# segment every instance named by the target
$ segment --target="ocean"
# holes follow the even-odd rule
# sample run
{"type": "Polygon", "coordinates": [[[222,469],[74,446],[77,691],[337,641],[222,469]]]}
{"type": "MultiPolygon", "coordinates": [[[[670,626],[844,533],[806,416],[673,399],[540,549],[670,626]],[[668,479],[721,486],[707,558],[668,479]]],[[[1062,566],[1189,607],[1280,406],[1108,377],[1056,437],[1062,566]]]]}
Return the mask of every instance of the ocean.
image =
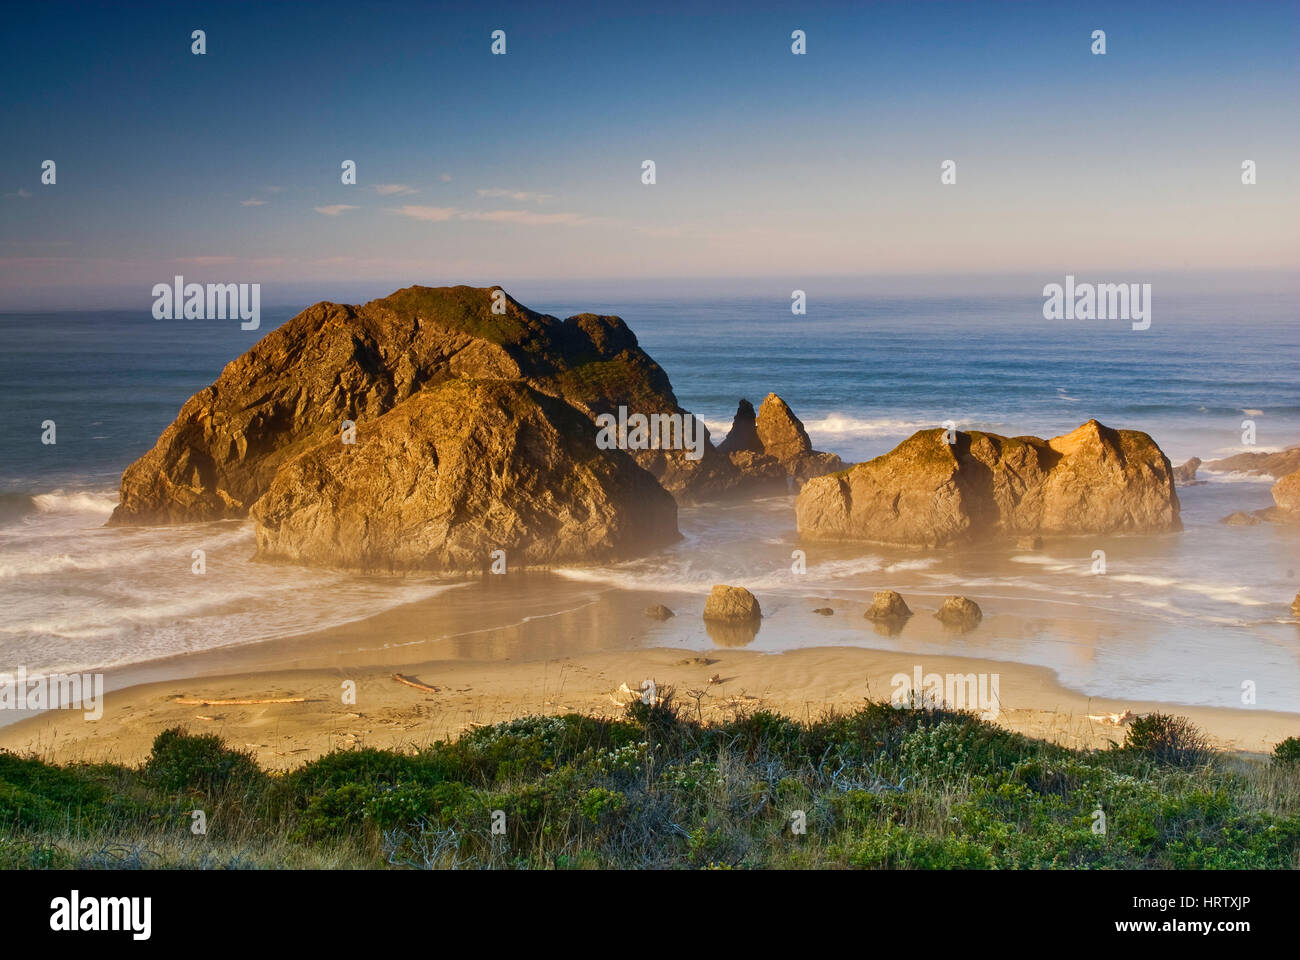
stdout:
{"type": "MultiPolygon", "coordinates": [[[[1094,417],[1110,426],[1148,431],[1175,463],[1300,444],[1300,327],[1293,297],[1225,295],[1156,298],[1151,329],[1134,332],[1127,321],[1047,321],[1039,297],[811,299],[807,316],[792,316],[788,301],[733,298],[529,302],[529,307],[562,317],[585,311],[618,313],[667,372],[681,405],[703,417],[720,441],[742,396],[757,405],[769,391],[780,394],[804,422],[815,446],[856,462],[883,453],[915,431],[953,421],[960,428],[1051,437],[1094,417]],[[1243,443],[1244,420],[1255,424],[1255,444],[1243,443]]],[[[0,671],[97,670],[295,634],[358,620],[456,587],[440,578],[375,578],[250,563],[254,535],[246,521],[157,528],[105,528],[123,467],[149,449],[188,397],[217,378],[223,366],[302,307],[263,308],[261,331],[243,332],[236,321],[155,321],[147,304],[138,310],[0,315],[0,611],[0,671]],[[192,574],[192,550],[206,550],[206,574],[192,574]],[[56,444],[41,443],[46,420],[55,423],[56,444]]],[[[916,554],[859,546],[806,546],[808,573],[791,575],[791,551],[799,549],[789,497],[749,505],[682,509],[683,543],[652,557],[617,566],[559,571],[576,586],[664,591],[701,600],[712,583],[735,581],[777,598],[862,598],[887,587],[928,597],[961,592],[981,601],[987,622],[965,639],[921,642],[848,630],[813,638],[799,630],[762,629],[752,648],[774,651],[825,641],[965,654],[1053,666],[1066,685],[1098,694],[1241,707],[1241,683],[1255,683],[1260,708],[1300,711],[1300,630],[1288,608],[1300,582],[1300,527],[1222,525],[1221,516],[1270,505],[1269,479],[1203,475],[1207,484],[1179,489],[1186,530],[1179,535],[1052,541],[1045,550],[916,554]],[[1093,550],[1107,551],[1107,574],[1092,573],[1093,550]],[[1015,611],[1014,625],[996,617],[1001,607],[1015,611]]]]}

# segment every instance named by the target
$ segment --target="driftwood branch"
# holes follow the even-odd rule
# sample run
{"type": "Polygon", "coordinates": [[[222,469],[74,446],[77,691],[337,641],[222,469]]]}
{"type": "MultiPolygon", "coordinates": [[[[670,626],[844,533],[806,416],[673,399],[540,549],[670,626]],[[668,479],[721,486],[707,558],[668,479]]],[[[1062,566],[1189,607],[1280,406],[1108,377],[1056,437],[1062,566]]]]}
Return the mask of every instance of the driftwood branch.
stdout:
{"type": "Polygon", "coordinates": [[[267,704],[294,703],[306,702],[306,698],[300,697],[296,698],[273,698],[251,699],[205,699],[177,698],[174,703],[185,705],[244,705],[267,704]]]}
{"type": "Polygon", "coordinates": [[[438,692],[437,688],[406,677],[399,673],[394,673],[391,678],[403,684],[425,692],[434,693],[438,692]]]}

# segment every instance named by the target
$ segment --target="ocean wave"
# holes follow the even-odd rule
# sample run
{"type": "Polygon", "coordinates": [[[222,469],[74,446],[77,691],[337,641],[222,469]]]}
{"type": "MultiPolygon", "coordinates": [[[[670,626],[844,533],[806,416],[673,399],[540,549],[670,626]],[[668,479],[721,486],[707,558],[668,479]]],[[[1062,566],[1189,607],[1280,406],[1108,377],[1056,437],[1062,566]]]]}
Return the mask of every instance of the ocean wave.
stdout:
{"type": "Polygon", "coordinates": [[[0,579],[74,572],[91,572],[111,569],[121,571],[144,568],[146,574],[156,571],[155,561],[170,557],[186,568],[190,566],[192,549],[201,548],[208,554],[244,542],[252,543],[254,536],[251,526],[243,525],[236,529],[218,536],[181,528],[167,531],[166,538],[169,542],[159,544],[155,539],[143,546],[135,545],[115,546],[101,538],[86,539],[80,552],[34,553],[30,550],[0,553],[0,579]]]}
{"type": "Polygon", "coordinates": [[[119,496],[117,490],[71,490],[56,489],[45,493],[10,492],[0,493],[0,522],[21,520],[37,515],[86,515],[107,517],[119,503],[119,496]]]}
{"type": "Polygon", "coordinates": [[[813,434],[838,438],[845,437],[856,437],[871,438],[910,435],[921,430],[941,427],[939,422],[887,419],[867,419],[834,413],[819,419],[805,420],[804,425],[809,434],[813,434]]]}
{"type": "Polygon", "coordinates": [[[1222,585],[1199,582],[1182,581],[1168,577],[1134,574],[1108,574],[1107,578],[1114,581],[1163,588],[1168,588],[1197,593],[1219,602],[1247,606],[1265,606],[1268,602],[1253,599],[1248,595],[1251,588],[1243,585],[1222,585]]]}
{"type": "Polygon", "coordinates": [[[103,491],[74,491],[66,492],[60,489],[49,493],[33,495],[31,499],[36,511],[42,513],[89,513],[107,516],[111,514],[119,502],[119,494],[117,490],[103,491]]]}
{"type": "Polygon", "coordinates": [[[1210,482],[1219,483],[1264,483],[1271,484],[1277,481],[1272,475],[1261,473],[1246,473],[1238,471],[1216,471],[1207,469],[1203,466],[1198,469],[1198,476],[1203,477],[1210,482]]]}

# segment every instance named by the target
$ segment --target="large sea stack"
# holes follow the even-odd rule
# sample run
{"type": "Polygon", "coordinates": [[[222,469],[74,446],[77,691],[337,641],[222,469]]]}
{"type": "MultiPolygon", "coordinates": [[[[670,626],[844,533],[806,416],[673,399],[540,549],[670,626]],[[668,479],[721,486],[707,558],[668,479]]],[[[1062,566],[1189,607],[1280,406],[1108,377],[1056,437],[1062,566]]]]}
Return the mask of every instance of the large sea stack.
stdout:
{"type": "Polygon", "coordinates": [[[887,454],[844,471],[809,480],[796,501],[799,534],[808,539],[859,540],[924,547],[1042,534],[1148,533],[1180,530],[1179,505],[1169,460],[1146,433],[1110,429],[1092,419],[1070,433],[1047,441],[1034,437],[1009,438],[982,432],[958,432],[951,438],[941,428],[918,432],[887,454]]]}
{"type": "Polygon", "coordinates": [[[597,447],[595,417],[624,408],[641,413],[683,414],[664,371],[639,347],[635,336],[620,318],[585,314],[562,321],[527,309],[496,288],[409,288],[359,307],[321,302],[297,315],[228,365],[215,383],[190,399],[150,451],[126,469],[113,524],[154,524],[255,517],[261,554],[345,566],[441,569],[481,565],[483,548],[503,549],[520,562],[612,558],[646,551],[677,537],[675,495],[687,502],[742,491],[748,479],[706,441],[701,459],[688,459],[684,449],[625,451],[597,447]],[[355,443],[345,443],[347,421],[355,425],[355,443]]]}

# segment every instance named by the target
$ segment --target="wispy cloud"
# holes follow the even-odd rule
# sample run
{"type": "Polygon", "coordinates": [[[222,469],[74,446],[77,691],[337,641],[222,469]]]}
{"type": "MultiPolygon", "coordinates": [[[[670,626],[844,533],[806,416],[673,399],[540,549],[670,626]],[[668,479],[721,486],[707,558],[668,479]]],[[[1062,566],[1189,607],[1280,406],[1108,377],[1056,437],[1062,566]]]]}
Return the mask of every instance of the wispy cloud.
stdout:
{"type": "Polygon", "coordinates": [[[3,194],[3,198],[22,198],[24,199],[29,198],[33,195],[29,191],[24,188],[20,188],[18,191],[10,193],[3,194]]]}
{"type": "Polygon", "coordinates": [[[460,214],[460,219],[473,221],[504,222],[531,225],[583,225],[598,222],[600,218],[592,217],[583,214],[562,212],[544,213],[528,210],[505,209],[490,211],[467,211],[460,214]]]}
{"type": "Polygon", "coordinates": [[[456,219],[459,212],[455,207],[437,207],[417,205],[406,205],[396,209],[399,214],[413,219],[436,222],[441,222],[456,219]]]}
{"type": "Polygon", "coordinates": [[[269,202],[263,199],[250,198],[241,201],[240,205],[245,207],[260,206],[268,203],[269,202]]]}
{"type": "Polygon", "coordinates": [[[487,198],[507,198],[519,202],[532,202],[541,203],[551,199],[552,195],[534,192],[510,190],[503,188],[487,188],[477,190],[478,197],[487,198]]]}
{"type": "Polygon", "coordinates": [[[416,193],[416,189],[404,184],[378,184],[371,187],[372,190],[382,196],[398,196],[416,193]]]}
{"type": "Polygon", "coordinates": [[[540,213],[536,211],[520,209],[488,210],[469,210],[453,207],[436,207],[413,205],[407,205],[393,210],[409,218],[431,222],[464,221],[511,223],[534,226],[559,225],[577,226],[601,222],[602,218],[571,212],[560,212],[540,213]]]}
{"type": "Polygon", "coordinates": [[[356,205],[340,204],[333,204],[335,205],[319,206],[314,208],[317,213],[327,216],[335,217],[346,211],[358,209],[356,205]]]}
{"type": "Polygon", "coordinates": [[[175,258],[174,262],[179,264],[196,265],[202,266],[226,264],[234,262],[239,258],[234,256],[224,255],[218,256],[200,256],[179,258],[175,258]]]}

